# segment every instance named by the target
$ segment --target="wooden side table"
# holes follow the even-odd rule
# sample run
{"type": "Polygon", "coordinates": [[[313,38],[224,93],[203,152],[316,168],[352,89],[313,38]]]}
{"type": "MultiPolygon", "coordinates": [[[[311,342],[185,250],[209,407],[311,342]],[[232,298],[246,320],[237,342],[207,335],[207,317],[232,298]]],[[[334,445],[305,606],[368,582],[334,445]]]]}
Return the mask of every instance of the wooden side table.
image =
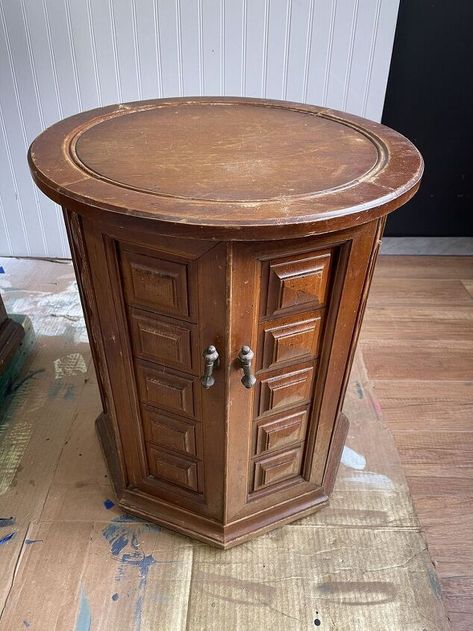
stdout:
{"type": "Polygon", "coordinates": [[[41,134],[30,147],[29,160],[33,178],[43,192],[62,205],[91,342],[104,410],[96,423],[122,509],[226,549],[260,533],[303,516],[328,503],[349,424],[340,412],[386,215],[407,201],[418,188],[423,166],[421,155],[407,139],[382,125],[329,109],[287,102],[229,98],[191,98],[148,101],[101,108],[61,121],[41,134]]]}

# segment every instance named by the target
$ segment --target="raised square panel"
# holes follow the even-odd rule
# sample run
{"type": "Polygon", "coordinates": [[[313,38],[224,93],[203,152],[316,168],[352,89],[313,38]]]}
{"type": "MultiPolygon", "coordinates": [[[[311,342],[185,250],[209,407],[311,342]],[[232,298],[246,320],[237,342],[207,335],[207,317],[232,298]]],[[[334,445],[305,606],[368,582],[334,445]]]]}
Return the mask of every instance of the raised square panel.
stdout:
{"type": "Polygon", "coordinates": [[[166,322],[153,315],[134,309],[130,309],[130,319],[134,349],[136,355],[142,358],[186,370],[192,370],[191,334],[192,325],[166,322]]]}
{"type": "Polygon", "coordinates": [[[163,412],[154,412],[143,408],[143,418],[147,440],[158,446],[173,450],[184,454],[196,456],[196,428],[194,422],[172,416],[163,412]]]}
{"type": "Polygon", "coordinates": [[[263,364],[262,368],[274,368],[281,363],[294,360],[301,360],[305,358],[314,357],[317,353],[317,348],[320,331],[321,320],[321,316],[275,326],[272,323],[264,327],[263,353],[263,364]]]}
{"type": "Polygon", "coordinates": [[[166,369],[160,370],[156,368],[152,368],[146,365],[137,364],[137,372],[139,388],[142,401],[155,406],[161,408],[190,416],[194,416],[195,409],[194,400],[194,380],[190,377],[172,372],[166,369]]]}
{"type": "Polygon", "coordinates": [[[267,451],[276,450],[296,442],[304,441],[307,424],[308,410],[303,410],[293,413],[287,413],[281,416],[269,419],[259,423],[256,428],[256,447],[255,452],[257,456],[267,451]]]}
{"type": "Polygon", "coordinates": [[[293,449],[274,455],[262,459],[255,463],[253,491],[256,491],[276,483],[281,482],[300,475],[302,455],[302,445],[297,448],[293,449]]]}
{"type": "Polygon", "coordinates": [[[260,391],[259,410],[259,415],[272,411],[305,403],[309,400],[311,392],[312,378],[314,370],[312,366],[296,371],[281,375],[270,377],[261,381],[260,391]]]}
{"type": "Polygon", "coordinates": [[[313,254],[303,254],[296,256],[273,260],[269,263],[269,279],[266,308],[266,315],[279,315],[301,309],[321,307],[325,303],[330,260],[331,256],[329,252],[313,254]]]}
{"type": "Polygon", "coordinates": [[[173,454],[163,450],[148,446],[148,457],[150,473],[155,477],[177,485],[197,492],[199,490],[198,481],[198,466],[196,462],[179,455],[173,454]]]}
{"type": "Polygon", "coordinates": [[[123,250],[122,255],[122,265],[126,298],[128,303],[135,305],[148,307],[160,313],[172,315],[179,317],[189,317],[189,310],[187,272],[188,265],[123,250]]]}

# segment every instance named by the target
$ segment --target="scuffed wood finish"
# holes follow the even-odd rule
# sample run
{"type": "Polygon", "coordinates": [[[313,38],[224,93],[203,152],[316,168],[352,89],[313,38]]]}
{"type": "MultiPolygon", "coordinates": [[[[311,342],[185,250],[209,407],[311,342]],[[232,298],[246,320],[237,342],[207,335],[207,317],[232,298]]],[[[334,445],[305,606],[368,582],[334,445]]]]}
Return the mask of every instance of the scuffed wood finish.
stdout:
{"type": "Polygon", "coordinates": [[[238,240],[284,238],[337,230],[377,218],[406,202],[416,192],[422,172],[422,159],[413,145],[401,135],[382,125],[351,115],[314,106],[269,100],[204,97],[200,98],[159,100],[110,106],[77,115],[53,125],[32,144],[28,155],[35,183],[51,198],[72,210],[96,217],[105,211],[150,219],[157,223],[162,234],[238,240]]]}
{"type": "Polygon", "coordinates": [[[29,154],[32,174],[41,189],[63,204],[104,402],[104,412],[97,425],[122,508],[225,549],[327,504],[349,425],[341,410],[386,214],[415,194],[423,164],[417,151],[405,138],[382,126],[336,112],[298,104],[247,99],[176,99],[109,107],[83,114],[54,125],[35,141],[29,154]],[[219,354],[210,381],[203,379],[209,346],[219,354]]]}

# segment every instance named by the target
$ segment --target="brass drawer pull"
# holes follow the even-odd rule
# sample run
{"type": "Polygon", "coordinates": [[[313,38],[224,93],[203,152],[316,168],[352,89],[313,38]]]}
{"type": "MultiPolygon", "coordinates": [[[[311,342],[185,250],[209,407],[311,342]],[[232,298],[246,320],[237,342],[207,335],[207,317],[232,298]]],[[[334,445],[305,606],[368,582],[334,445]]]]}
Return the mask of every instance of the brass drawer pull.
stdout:
{"type": "Polygon", "coordinates": [[[219,355],[214,345],[210,345],[205,349],[203,353],[204,361],[204,373],[200,379],[202,386],[206,389],[208,389],[215,384],[215,379],[213,375],[213,370],[216,363],[218,366],[219,355]]]}
{"type": "Polygon", "coordinates": [[[252,361],[254,357],[254,353],[249,346],[243,345],[238,356],[238,359],[244,372],[244,374],[241,381],[245,388],[250,388],[254,386],[256,382],[256,378],[251,371],[252,361]]]}

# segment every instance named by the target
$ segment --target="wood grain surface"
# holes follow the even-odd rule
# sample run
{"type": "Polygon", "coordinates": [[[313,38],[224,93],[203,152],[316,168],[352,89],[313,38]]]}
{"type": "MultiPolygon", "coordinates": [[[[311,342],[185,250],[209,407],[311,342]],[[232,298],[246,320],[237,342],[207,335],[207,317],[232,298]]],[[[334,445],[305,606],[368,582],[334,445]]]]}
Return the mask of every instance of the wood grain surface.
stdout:
{"type": "Polygon", "coordinates": [[[47,195],[68,209],[83,212],[96,219],[108,212],[152,219],[162,233],[189,236],[228,239],[257,239],[284,238],[332,231],[375,219],[405,203],[417,191],[423,168],[422,158],[416,148],[404,137],[385,126],[351,115],[319,107],[281,101],[224,97],[210,99],[202,97],[147,101],[110,106],[79,114],[53,125],[35,140],[29,151],[29,162],[35,182],[47,195]]]}
{"type": "Polygon", "coordinates": [[[368,373],[380,402],[387,425],[393,433],[419,518],[425,531],[430,552],[437,569],[452,627],[456,631],[469,631],[473,626],[473,391],[473,296],[467,292],[473,278],[473,261],[472,257],[381,256],[376,271],[360,342],[368,373]]]}

